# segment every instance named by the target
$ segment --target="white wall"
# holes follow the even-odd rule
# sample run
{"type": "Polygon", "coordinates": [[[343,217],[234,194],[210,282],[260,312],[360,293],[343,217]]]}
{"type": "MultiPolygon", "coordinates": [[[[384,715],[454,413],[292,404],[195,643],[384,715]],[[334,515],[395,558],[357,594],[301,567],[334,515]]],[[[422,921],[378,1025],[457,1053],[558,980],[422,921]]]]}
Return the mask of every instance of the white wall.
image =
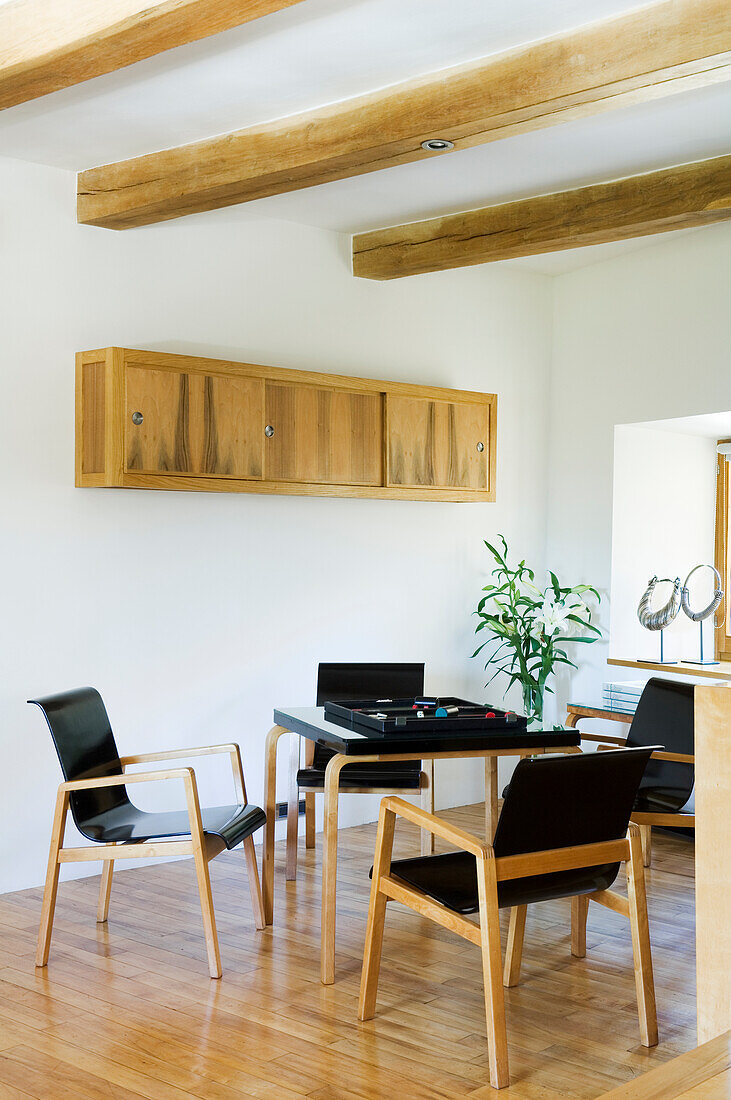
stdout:
{"type": "MultiPolygon", "coordinates": [[[[554,346],[551,373],[547,561],[571,582],[574,576],[595,583],[608,597],[611,571],[614,426],[726,410],[731,403],[729,287],[731,283],[731,225],[725,222],[688,235],[658,239],[652,246],[561,276],[555,280],[554,346]]],[[[586,648],[581,670],[571,682],[570,693],[587,699],[598,696],[603,679],[638,678],[632,669],[606,668],[607,642],[586,648]]],[[[683,526],[686,500],[678,498],[676,517],[667,535],[674,538],[683,526]]],[[[570,687],[563,677],[559,697],[564,702],[570,687]]],[[[603,627],[609,627],[608,600],[603,611],[603,627]]],[[[633,478],[625,477],[622,488],[629,493],[633,478]]],[[[637,469],[635,487],[643,482],[643,470],[637,469]]],[[[613,614],[621,618],[627,610],[617,608],[613,614]]]]}
{"type": "MultiPolygon", "coordinates": [[[[716,440],[700,436],[623,424],[615,429],[610,622],[610,654],[617,658],[659,660],[660,633],[647,631],[639,622],[635,609],[652,575],[684,579],[697,564],[714,562],[716,440]]],[[[665,660],[697,659],[699,651],[699,628],[682,611],[665,631],[663,644],[665,660]]],[[[691,607],[699,610],[711,601],[715,587],[714,575],[709,569],[695,573],[689,584],[691,607]]],[[[671,585],[658,585],[650,607],[659,609],[671,595],[671,585]]],[[[712,656],[714,637],[711,621],[704,623],[705,656],[712,656]]]]}
{"type": "MultiPolygon", "coordinates": [[[[75,180],[69,173],[0,160],[0,373],[3,401],[2,455],[0,759],[0,892],[38,884],[43,879],[58,767],[42,717],[25,699],[83,684],[95,684],[105,697],[122,752],[238,739],[242,747],[251,800],[262,799],[263,745],[273,705],[302,704],[312,700],[317,660],[427,660],[427,689],[481,696],[484,676],[472,653],[472,614],[488,563],[481,540],[502,530],[521,555],[542,566],[546,517],[546,409],[552,311],[550,279],[509,267],[487,266],[383,284],[352,279],[348,263],[349,241],[334,234],[285,223],[228,221],[224,213],[120,234],[74,225],[75,180]],[[239,358],[249,361],[498,392],[499,396],[498,502],[485,505],[74,489],[74,351],[112,344],[239,358]]],[[[480,798],[483,784],[474,767],[439,765],[437,796],[442,806],[480,798]]],[[[343,824],[375,818],[374,799],[343,799],[343,824]]],[[[228,782],[201,767],[203,800],[229,800],[228,782]]]]}

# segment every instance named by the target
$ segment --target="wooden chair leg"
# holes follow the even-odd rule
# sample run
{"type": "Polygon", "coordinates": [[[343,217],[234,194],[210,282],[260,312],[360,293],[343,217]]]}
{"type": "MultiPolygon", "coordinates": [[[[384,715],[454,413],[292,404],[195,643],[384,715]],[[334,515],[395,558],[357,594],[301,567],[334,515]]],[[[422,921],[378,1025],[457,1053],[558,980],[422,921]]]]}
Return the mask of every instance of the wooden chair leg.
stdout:
{"type": "Polygon", "coordinates": [[[195,780],[192,774],[185,784],[187,804],[194,858],[209,967],[210,976],[217,979],[221,977],[222,972],[206,849],[195,780]]]}
{"type": "Polygon", "coordinates": [[[315,849],[315,794],[308,791],[305,795],[305,845],[306,849],[315,849]]]}
{"type": "Polygon", "coordinates": [[[485,761],[485,830],[486,842],[490,845],[492,844],[498,820],[498,758],[494,756],[486,756],[485,761]]]}
{"type": "Polygon", "coordinates": [[[210,880],[207,861],[200,845],[196,845],[194,837],[194,857],[208,959],[210,976],[217,979],[222,976],[222,971],[210,880]]]}
{"type": "Polygon", "coordinates": [[[338,824],[339,800],[339,778],[342,768],[348,760],[343,754],[335,754],[327,763],[325,781],[323,850],[322,871],[321,940],[321,980],[324,985],[333,985],[335,972],[335,944],[337,888],[338,824]]]}
{"type": "MultiPolygon", "coordinates": [[[[433,814],[435,810],[434,772],[434,760],[425,760],[422,765],[423,771],[421,794],[421,808],[433,814]]],[[[434,834],[427,830],[421,829],[421,856],[433,854],[435,845],[434,834]]]]}
{"type": "Polygon", "coordinates": [[[511,908],[503,980],[504,987],[512,987],[518,984],[520,973],[527,909],[526,904],[511,908]]]}
{"type": "Polygon", "coordinates": [[[586,957],[586,930],[589,902],[588,896],[580,895],[571,898],[571,953],[573,957],[582,958],[586,957]]]}
{"type": "Polygon", "coordinates": [[[108,917],[114,862],[113,860],[106,860],[103,864],[98,901],[97,916],[97,923],[105,923],[108,917]]]}
{"type": "Polygon", "coordinates": [[[243,844],[250,890],[256,929],[261,931],[266,925],[263,906],[262,893],[253,838],[251,835],[245,839],[243,844]]]}
{"type": "Polygon", "coordinates": [[[46,967],[48,960],[56,900],[60,865],[58,859],[58,854],[62,847],[69,802],[69,792],[60,790],[57,797],[52,830],[46,879],[45,883],[35,965],[39,967],[46,967]]]}
{"type": "Polygon", "coordinates": [[[375,1012],[387,899],[386,895],[379,890],[380,877],[389,873],[390,869],[396,816],[392,811],[388,811],[382,806],[380,811],[374,860],[360,991],[358,1017],[362,1021],[372,1019],[375,1012]]]}
{"type": "Polygon", "coordinates": [[[630,857],[626,864],[629,910],[632,938],[639,1021],[642,1045],[649,1047],[657,1045],[658,1035],[653,972],[642,852],[639,829],[636,825],[630,824],[628,836],[630,844],[630,857]]]}
{"type": "Polygon", "coordinates": [[[265,742],[265,788],[264,807],[266,814],[266,822],[264,829],[262,864],[262,890],[265,918],[268,925],[273,924],[274,900],[274,868],[275,846],[277,748],[280,737],[287,732],[283,727],[276,725],[270,729],[265,742]]]}
{"type": "Polygon", "coordinates": [[[291,739],[288,784],[287,822],[286,837],[286,856],[285,879],[290,882],[296,879],[297,864],[298,828],[299,806],[299,789],[297,783],[297,774],[300,762],[300,736],[293,735],[291,739]]]}
{"type": "Polygon", "coordinates": [[[639,826],[643,859],[643,863],[645,867],[651,866],[652,850],[652,825],[640,824],[639,826]]]}
{"type": "Polygon", "coordinates": [[[490,1082],[493,1088],[500,1089],[509,1085],[509,1073],[501,958],[499,914],[497,896],[497,881],[494,855],[490,852],[487,857],[477,858],[477,871],[482,955],[490,1082]]]}

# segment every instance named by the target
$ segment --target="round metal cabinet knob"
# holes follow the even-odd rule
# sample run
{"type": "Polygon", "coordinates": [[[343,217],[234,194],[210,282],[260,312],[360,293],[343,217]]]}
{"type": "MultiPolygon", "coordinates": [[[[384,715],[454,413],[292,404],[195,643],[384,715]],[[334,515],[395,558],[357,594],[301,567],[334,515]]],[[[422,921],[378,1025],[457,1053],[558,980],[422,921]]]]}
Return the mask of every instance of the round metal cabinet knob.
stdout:
{"type": "Polygon", "coordinates": [[[483,452],[484,450],[484,443],[481,441],[479,441],[476,446],[477,451],[479,452],[483,452]]]}
{"type": "Polygon", "coordinates": [[[142,413],[138,411],[133,412],[131,417],[132,421],[135,425],[142,425],[144,418],[142,413]]]}
{"type": "Polygon", "coordinates": [[[274,435],[275,431],[273,425],[267,424],[265,428],[265,436],[270,438],[274,435]]]}

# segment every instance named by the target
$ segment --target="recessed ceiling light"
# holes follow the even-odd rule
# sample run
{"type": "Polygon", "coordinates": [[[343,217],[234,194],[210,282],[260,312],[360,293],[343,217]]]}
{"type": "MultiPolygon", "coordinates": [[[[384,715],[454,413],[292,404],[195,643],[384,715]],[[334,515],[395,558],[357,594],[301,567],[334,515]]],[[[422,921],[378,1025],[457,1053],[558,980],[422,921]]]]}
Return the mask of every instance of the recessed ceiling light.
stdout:
{"type": "Polygon", "coordinates": [[[428,152],[441,152],[450,150],[454,148],[454,143],[446,139],[431,139],[423,142],[422,141],[421,148],[428,152]]]}

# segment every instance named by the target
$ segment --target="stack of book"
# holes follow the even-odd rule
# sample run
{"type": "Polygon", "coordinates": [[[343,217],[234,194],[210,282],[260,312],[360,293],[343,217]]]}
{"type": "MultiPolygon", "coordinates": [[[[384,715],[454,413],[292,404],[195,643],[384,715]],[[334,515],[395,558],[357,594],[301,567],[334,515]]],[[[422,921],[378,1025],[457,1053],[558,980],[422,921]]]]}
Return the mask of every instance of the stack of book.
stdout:
{"type": "Polygon", "coordinates": [[[604,682],[603,687],[603,702],[606,709],[622,711],[628,713],[634,713],[645,685],[645,681],[626,681],[622,682],[604,682]]]}

